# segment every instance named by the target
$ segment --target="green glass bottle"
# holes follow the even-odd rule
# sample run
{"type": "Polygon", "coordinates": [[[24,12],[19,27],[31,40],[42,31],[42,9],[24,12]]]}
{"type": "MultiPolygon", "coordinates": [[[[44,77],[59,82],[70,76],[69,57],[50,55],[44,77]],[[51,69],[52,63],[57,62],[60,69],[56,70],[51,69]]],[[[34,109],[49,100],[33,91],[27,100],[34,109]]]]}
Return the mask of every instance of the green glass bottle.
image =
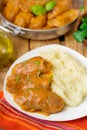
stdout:
{"type": "Polygon", "coordinates": [[[13,45],[11,40],[8,35],[4,32],[0,30],[0,67],[6,66],[12,59],[13,61],[14,55],[13,45]]]}

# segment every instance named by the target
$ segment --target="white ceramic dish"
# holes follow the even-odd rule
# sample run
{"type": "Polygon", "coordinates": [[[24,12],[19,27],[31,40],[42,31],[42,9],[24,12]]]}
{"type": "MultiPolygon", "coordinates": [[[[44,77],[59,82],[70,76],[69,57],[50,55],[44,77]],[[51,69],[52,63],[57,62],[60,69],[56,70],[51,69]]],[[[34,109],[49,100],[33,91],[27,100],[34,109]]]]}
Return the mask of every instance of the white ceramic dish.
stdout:
{"type": "Polygon", "coordinates": [[[32,113],[22,110],[19,105],[18,105],[13,101],[13,97],[12,96],[6,89],[6,82],[7,78],[11,73],[12,68],[18,63],[28,59],[35,56],[38,56],[40,52],[44,51],[42,50],[47,50],[53,48],[58,48],[66,52],[67,52],[77,58],[84,66],[85,67],[87,68],[87,58],[86,58],[82,55],[75,51],[67,47],[66,47],[59,45],[54,44],[52,45],[48,45],[41,47],[38,48],[26,53],[15,61],[8,71],[5,78],[4,85],[4,94],[6,101],[10,104],[15,108],[20,111],[23,112],[23,113],[28,115],[34,117],[45,120],[54,121],[65,121],[77,119],[82,117],[87,116],[87,96],[84,100],[80,105],[74,108],[73,107],[69,107],[65,106],[63,111],[55,114],[51,114],[50,116],[46,116],[41,114],[36,113],[32,113]]]}

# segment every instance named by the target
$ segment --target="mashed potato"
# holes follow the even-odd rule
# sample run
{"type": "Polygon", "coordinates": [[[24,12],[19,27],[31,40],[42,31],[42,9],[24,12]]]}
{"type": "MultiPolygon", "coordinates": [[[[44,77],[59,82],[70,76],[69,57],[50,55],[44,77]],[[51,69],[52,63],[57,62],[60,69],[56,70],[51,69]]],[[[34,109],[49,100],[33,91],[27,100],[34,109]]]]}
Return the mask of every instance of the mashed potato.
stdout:
{"type": "Polygon", "coordinates": [[[61,51],[58,49],[52,49],[46,52],[45,50],[43,53],[40,53],[41,56],[49,61],[53,64],[53,76],[52,91],[61,96],[64,100],[66,105],[71,106],[76,106],[80,104],[83,100],[84,97],[87,96],[87,69],[82,66],[75,58],[65,52],[61,51]]]}

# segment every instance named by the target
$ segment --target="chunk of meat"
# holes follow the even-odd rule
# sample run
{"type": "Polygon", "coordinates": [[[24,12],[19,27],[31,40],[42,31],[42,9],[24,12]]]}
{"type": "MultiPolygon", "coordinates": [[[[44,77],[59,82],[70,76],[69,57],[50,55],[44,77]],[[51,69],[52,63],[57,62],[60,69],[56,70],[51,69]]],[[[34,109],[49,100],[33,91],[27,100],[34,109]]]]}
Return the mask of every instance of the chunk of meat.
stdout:
{"type": "Polygon", "coordinates": [[[49,72],[44,74],[38,75],[36,72],[36,75],[33,75],[30,80],[29,85],[28,83],[26,87],[29,88],[34,88],[38,87],[43,88],[47,90],[51,90],[51,86],[50,88],[52,81],[52,76],[53,78],[52,72],[49,72]]]}
{"type": "Polygon", "coordinates": [[[14,25],[15,24],[18,26],[26,28],[28,26],[33,15],[31,13],[21,12],[16,16],[16,17],[14,21],[14,25]]]}
{"type": "Polygon", "coordinates": [[[13,0],[9,0],[6,7],[4,8],[3,13],[4,17],[9,21],[13,22],[13,20],[14,20],[16,15],[18,14],[19,10],[18,4],[18,0],[12,1],[13,0]]]}
{"type": "Polygon", "coordinates": [[[34,17],[32,18],[29,26],[30,29],[39,29],[45,26],[46,22],[47,22],[47,18],[46,15],[40,15],[36,17],[34,17]]]}
{"type": "Polygon", "coordinates": [[[62,110],[64,106],[64,102],[62,98],[54,93],[46,90],[44,89],[36,88],[32,89],[34,88],[31,88],[26,91],[29,91],[25,93],[27,94],[24,94],[26,96],[23,96],[23,94],[19,96],[17,97],[16,97],[15,101],[19,104],[21,105],[19,106],[23,107],[21,108],[25,110],[34,112],[35,111],[40,111],[49,115],[50,114],[56,113],[62,110]]]}
{"type": "Polygon", "coordinates": [[[22,108],[22,109],[30,111],[40,111],[44,113],[50,114],[55,113],[62,110],[64,105],[64,102],[62,98],[51,91],[51,86],[53,74],[52,76],[52,64],[45,59],[39,56],[37,56],[23,62],[19,63],[13,68],[12,73],[7,79],[6,88],[8,91],[14,95],[14,99],[18,105],[19,104],[22,108]]]}
{"type": "Polygon", "coordinates": [[[23,91],[27,88],[31,88],[32,86],[32,88],[41,87],[48,90],[52,89],[50,87],[50,86],[52,82],[52,76],[53,76],[51,71],[52,65],[47,61],[41,57],[37,56],[39,57],[35,57],[28,60],[22,63],[18,63],[13,69],[12,71],[12,75],[8,77],[7,88],[8,91],[12,93],[19,93],[20,90],[23,91]]]}
{"type": "Polygon", "coordinates": [[[72,9],[69,10],[65,12],[61,15],[60,15],[53,19],[48,21],[47,24],[50,28],[55,27],[60,27],[69,23],[70,22],[71,22],[76,19],[74,18],[77,18],[78,14],[78,10],[72,9]]]}
{"type": "Polygon", "coordinates": [[[19,63],[13,68],[12,73],[15,74],[19,74],[17,75],[21,74],[25,74],[24,75],[32,73],[37,73],[39,71],[41,73],[49,72],[52,67],[52,64],[43,58],[39,56],[38,56],[36,57],[35,57],[21,63],[19,63]]]}
{"type": "Polygon", "coordinates": [[[66,11],[70,9],[71,8],[71,4],[72,4],[71,0],[61,0],[63,1],[58,1],[57,4],[52,11],[48,12],[48,20],[52,19],[66,11]]]}
{"type": "MultiPolygon", "coordinates": [[[[8,75],[7,81],[7,85],[6,83],[7,87],[6,89],[11,93],[14,94],[19,94],[24,91],[23,87],[26,86],[26,85],[28,81],[27,76],[21,75],[10,75],[9,77],[8,75]]],[[[27,84],[27,86],[28,86],[28,85],[27,84]]]]}
{"type": "Polygon", "coordinates": [[[31,5],[32,7],[31,0],[19,0],[19,7],[22,12],[24,12],[28,13],[29,12],[30,14],[31,5]]]}

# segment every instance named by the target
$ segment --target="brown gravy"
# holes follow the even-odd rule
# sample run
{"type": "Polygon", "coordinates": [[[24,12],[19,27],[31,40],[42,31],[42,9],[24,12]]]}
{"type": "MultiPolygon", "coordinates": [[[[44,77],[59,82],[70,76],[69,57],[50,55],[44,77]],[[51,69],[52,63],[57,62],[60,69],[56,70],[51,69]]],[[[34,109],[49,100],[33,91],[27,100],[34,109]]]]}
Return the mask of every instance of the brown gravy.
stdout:
{"type": "Polygon", "coordinates": [[[8,76],[6,85],[6,89],[13,95],[14,99],[15,102],[24,110],[32,112],[38,112],[38,111],[42,113],[46,113],[48,115],[54,113],[56,113],[62,110],[64,106],[64,102],[62,98],[56,94],[51,91],[51,86],[53,74],[52,76],[52,64],[43,58],[39,56],[36,57],[32,58],[23,62],[19,63],[16,65],[14,67],[10,76],[8,76]]]}

